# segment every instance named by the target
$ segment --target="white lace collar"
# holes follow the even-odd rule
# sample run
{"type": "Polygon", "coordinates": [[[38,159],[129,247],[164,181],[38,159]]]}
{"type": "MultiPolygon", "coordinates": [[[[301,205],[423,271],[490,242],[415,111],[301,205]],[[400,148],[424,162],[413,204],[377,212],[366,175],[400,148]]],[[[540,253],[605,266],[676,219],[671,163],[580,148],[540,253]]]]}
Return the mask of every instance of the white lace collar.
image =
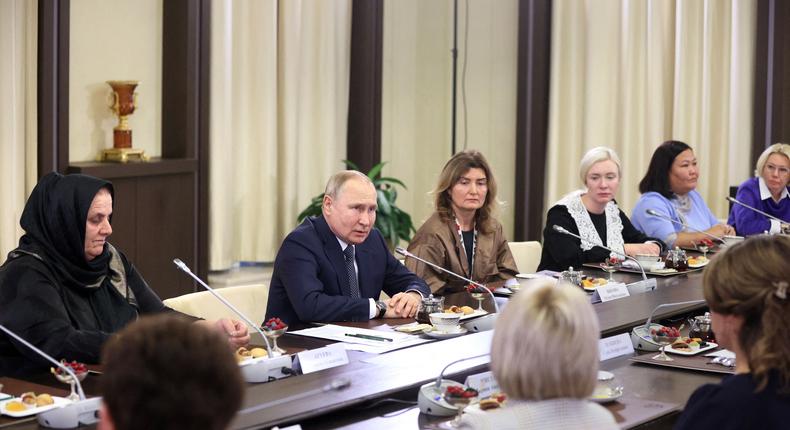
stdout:
{"type": "MultiPolygon", "coordinates": [[[[575,222],[579,231],[579,235],[585,239],[581,241],[581,247],[585,252],[591,249],[596,245],[603,245],[602,241],[592,221],[588,212],[581,199],[581,196],[586,193],[586,190],[578,190],[563,197],[557,204],[565,206],[575,222]]],[[[624,241],[622,235],[623,225],[619,215],[619,209],[614,201],[610,201],[605,207],[607,244],[605,246],[620,252],[624,252],[624,241]]],[[[622,256],[612,253],[611,257],[618,258],[622,256]]]]}

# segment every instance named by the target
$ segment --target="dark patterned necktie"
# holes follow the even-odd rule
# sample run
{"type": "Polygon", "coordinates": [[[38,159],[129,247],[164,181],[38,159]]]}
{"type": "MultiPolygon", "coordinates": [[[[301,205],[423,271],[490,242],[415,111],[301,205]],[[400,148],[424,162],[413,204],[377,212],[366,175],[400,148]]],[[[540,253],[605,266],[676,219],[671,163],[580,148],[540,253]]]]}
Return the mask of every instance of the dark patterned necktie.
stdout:
{"type": "Polygon", "coordinates": [[[343,251],[345,259],[345,263],[348,277],[350,289],[350,296],[354,298],[360,298],[361,296],[354,264],[354,246],[350,245],[343,251]]]}

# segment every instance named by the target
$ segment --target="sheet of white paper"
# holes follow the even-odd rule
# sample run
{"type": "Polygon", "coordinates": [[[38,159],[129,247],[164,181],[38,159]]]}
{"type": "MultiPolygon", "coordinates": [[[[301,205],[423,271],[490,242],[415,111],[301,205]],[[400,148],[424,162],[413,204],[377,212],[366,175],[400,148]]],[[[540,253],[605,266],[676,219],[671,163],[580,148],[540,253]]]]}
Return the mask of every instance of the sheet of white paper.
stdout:
{"type": "Polygon", "coordinates": [[[346,350],[355,350],[378,354],[398,349],[431,341],[431,339],[424,339],[417,336],[393,331],[377,330],[327,324],[322,326],[316,327],[290,332],[290,334],[321,338],[346,343],[346,350]],[[358,336],[370,336],[374,338],[391,339],[391,341],[360,337],[358,336]]]}
{"type": "Polygon", "coordinates": [[[735,353],[731,351],[724,349],[707,354],[704,355],[707,357],[720,357],[731,358],[735,358],[735,353]]]}

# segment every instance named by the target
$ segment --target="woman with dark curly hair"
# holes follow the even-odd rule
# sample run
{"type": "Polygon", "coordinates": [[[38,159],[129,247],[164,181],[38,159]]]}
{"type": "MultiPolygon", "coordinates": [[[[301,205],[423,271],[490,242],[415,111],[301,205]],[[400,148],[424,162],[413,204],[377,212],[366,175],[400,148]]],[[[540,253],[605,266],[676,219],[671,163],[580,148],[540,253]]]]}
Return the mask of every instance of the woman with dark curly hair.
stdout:
{"type": "Polygon", "coordinates": [[[764,430],[786,429],[790,420],[790,299],[790,266],[786,263],[790,250],[790,236],[756,236],[730,247],[711,261],[703,276],[703,292],[712,314],[712,326],[719,344],[734,352],[736,357],[735,375],[724,378],[720,384],[702,386],[692,394],[675,429],[735,429],[752,428],[764,430]]]}

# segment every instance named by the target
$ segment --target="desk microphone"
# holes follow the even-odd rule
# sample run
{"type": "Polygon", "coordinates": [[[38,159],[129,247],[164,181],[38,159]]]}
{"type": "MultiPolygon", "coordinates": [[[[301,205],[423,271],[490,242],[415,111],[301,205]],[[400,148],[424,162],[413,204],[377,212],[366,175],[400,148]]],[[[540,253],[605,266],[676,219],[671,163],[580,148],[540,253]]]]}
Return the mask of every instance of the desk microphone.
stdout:
{"type": "Polygon", "coordinates": [[[684,305],[691,305],[704,304],[707,302],[704,300],[695,300],[660,304],[652,310],[644,325],[640,325],[633,328],[631,334],[632,342],[635,348],[645,350],[658,351],[660,345],[652,341],[650,334],[650,330],[652,319],[655,314],[658,310],[663,308],[684,305]]]}
{"type": "Polygon", "coordinates": [[[485,292],[489,294],[495,307],[495,312],[499,314],[499,308],[492,292],[482,284],[474,281],[465,277],[419,257],[401,247],[396,247],[394,251],[406,257],[412,258],[428,265],[440,271],[444,272],[475,286],[474,292],[485,292]]]}
{"type": "Polygon", "coordinates": [[[453,361],[444,367],[434,382],[430,382],[421,386],[418,395],[418,405],[421,412],[436,416],[451,416],[457,414],[457,408],[444,400],[443,395],[444,390],[449,386],[459,384],[451,380],[443,379],[445,371],[451,366],[458,363],[483,357],[490,356],[490,352],[470,357],[467,357],[453,361]]]}
{"type": "Polygon", "coordinates": [[[248,382],[268,382],[269,380],[282,378],[290,374],[292,366],[290,356],[286,355],[275,357],[269,341],[258,325],[254,323],[245,315],[192,272],[186,264],[177,257],[173,261],[178,268],[186,273],[202,286],[221,302],[261,335],[265,343],[267,352],[267,356],[251,360],[255,363],[247,365],[242,364],[242,372],[248,382]]]}
{"type": "Polygon", "coordinates": [[[649,215],[663,219],[679,225],[689,230],[703,234],[718,242],[726,245],[724,240],[716,236],[701,230],[700,230],[680,221],[676,220],[653,209],[647,209],[645,212],[649,215]]]}
{"type": "Polygon", "coordinates": [[[79,396],[79,400],[60,407],[42,413],[38,415],[39,424],[48,427],[60,429],[70,428],[74,428],[82,424],[87,425],[98,422],[98,413],[101,403],[101,397],[94,397],[87,400],[79,380],[71,368],[62,364],[49,355],[33,345],[4,326],[0,323],[0,329],[8,335],[50,362],[69,375],[75,383],[76,388],[79,396]]]}
{"type": "Polygon", "coordinates": [[[587,243],[601,248],[635,262],[641,271],[643,280],[626,285],[628,286],[630,292],[633,288],[633,292],[643,292],[656,289],[657,285],[656,279],[650,278],[649,280],[641,263],[636,259],[624,253],[599,244],[596,244],[584,238],[579,235],[575,234],[556,224],[551,227],[554,231],[577,238],[587,243]]]}
{"type": "Polygon", "coordinates": [[[734,198],[730,197],[725,198],[730,202],[742,206],[762,215],[772,220],[779,222],[780,224],[784,224],[788,223],[788,222],[755,208],[744,203],[734,198]]]}

